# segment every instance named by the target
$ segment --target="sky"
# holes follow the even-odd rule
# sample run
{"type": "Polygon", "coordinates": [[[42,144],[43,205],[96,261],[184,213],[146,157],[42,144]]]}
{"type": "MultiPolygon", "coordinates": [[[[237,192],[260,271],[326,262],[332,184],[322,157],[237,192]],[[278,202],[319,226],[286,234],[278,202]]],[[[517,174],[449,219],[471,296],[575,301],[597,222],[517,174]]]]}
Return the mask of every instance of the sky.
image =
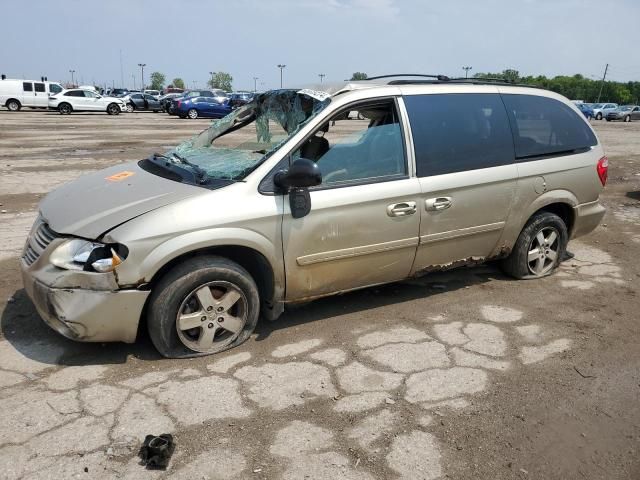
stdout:
{"type": "Polygon", "coordinates": [[[601,78],[606,64],[610,64],[607,78],[620,81],[640,80],[640,56],[638,52],[640,25],[640,0],[100,0],[0,0],[3,20],[0,30],[0,72],[11,78],[41,78],[65,82],[72,80],[69,70],[75,70],[75,82],[133,88],[140,85],[140,63],[145,63],[145,82],[153,71],[163,72],[169,80],[181,76],[189,87],[204,87],[211,71],[224,71],[232,74],[234,90],[253,90],[254,84],[259,91],[280,86],[279,64],[285,64],[283,75],[285,88],[318,83],[322,73],[325,81],[342,81],[358,70],[373,75],[396,73],[419,73],[464,76],[463,66],[473,67],[469,74],[514,68],[524,75],[560,75],[580,73],[588,77],[601,78]]]}

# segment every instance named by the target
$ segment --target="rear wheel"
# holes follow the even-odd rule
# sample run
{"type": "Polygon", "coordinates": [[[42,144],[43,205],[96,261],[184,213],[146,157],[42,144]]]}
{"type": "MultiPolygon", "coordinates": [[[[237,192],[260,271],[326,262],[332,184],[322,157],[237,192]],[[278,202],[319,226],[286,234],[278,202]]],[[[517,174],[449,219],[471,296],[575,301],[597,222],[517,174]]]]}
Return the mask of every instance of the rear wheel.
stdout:
{"type": "Polygon", "coordinates": [[[63,115],[67,115],[71,113],[72,109],[71,105],[67,103],[61,103],[58,107],[59,113],[63,115]]]}
{"type": "Polygon", "coordinates": [[[148,330],[153,343],[162,355],[173,358],[206,355],[223,351],[234,347],[244,342],[254,330],[258,319],[260,304],[257,286],[248,272],[239,265],[224,258],[215,256],[204,256],[191,259],[177,266],[164,276],[154,289],[150,301],[148,312],[148,330]]]}
{"type": "Polygon", "coordinates": [[[198,111],[195,109],[189,109],[187,113],[188,118],[193,119],[197,119],[198,117],[198,111]]]}
{"type": "Polygon", "coordinates": [[[525,279],[540,278],[551,274],[559,264],[565,253],[568,240],[568,232],[564,221],[558,216],[549,212],[542,211],[537,213],[530,218],[517,240],[513,250],[508,258],[504,259],[501,263],[502,269],[511,276],[518,279],[525,279]]]}
{"type": "Polygon", "coordinates": [[[629,122],[631,121],[631,117],[628,115],[624,117],[624,122],[629,122]]]}
{"type": "Polygon", "coordinates": [[[6,102],[6,107],[7,107],[9,111],[14,111],[12,112],[18,111],[21,109],[21,105],[19,101],[14,99],[11,99],[6,102]]]}
{"type": "Polygon", "coordinates": [[[599,112],[596,116],[595,118],[598,120],[602,120],[603,117],[601,112],[599,112]]]}
{"type": "Polygon", "coordinates": [[[107,108],[107,113],[110,115],[118,115],[120,112],[120,108],[117,104],[113,103],[111,104],[109,104],[107,108]]]}

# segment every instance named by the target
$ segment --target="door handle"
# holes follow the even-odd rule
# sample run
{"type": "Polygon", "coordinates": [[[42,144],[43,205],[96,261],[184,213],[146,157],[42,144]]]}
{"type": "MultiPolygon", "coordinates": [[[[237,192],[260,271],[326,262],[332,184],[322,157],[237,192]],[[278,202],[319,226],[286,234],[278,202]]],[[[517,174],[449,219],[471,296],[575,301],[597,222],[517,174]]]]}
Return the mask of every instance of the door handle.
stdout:
{"type": "Polygon", "coordinates": [[[416,213],[417,209],[416,202],[401,202],[403,203],[392,204],[387,207],[387,212],[388,216],[393,217],[407,216],[416,213]]]}
{"type": "Polygon", "coordinates": [[[434,198],[428,199],[425,202],[425,207],[427,211],[439,211],[447,209],[452,206],[452,201],[451,197],[438,197],[434,198]]]}

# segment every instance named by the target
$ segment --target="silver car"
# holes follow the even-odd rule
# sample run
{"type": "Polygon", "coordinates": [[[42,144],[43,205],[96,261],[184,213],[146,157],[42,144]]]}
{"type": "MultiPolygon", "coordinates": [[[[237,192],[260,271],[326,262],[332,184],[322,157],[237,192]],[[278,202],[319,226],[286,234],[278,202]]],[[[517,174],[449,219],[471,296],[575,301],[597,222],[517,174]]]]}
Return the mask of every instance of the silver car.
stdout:
{"type": "Polygon", "coordinates": [[[284,311],[284,305],[498,258],[505,272],[519,280],[549,276],[563,259],[568,240],[591,232],[605,215],[599,196],[607,179],[607,160],[593,130],[578,109],[561,95],[534,88],[442,80],[432,81],[375,80],[345,85],[329,93],[315,90],[279,90],[257,95],[252,101],[169,152],[87,175],[50,193],[43,201],[21,258],[24,286],[44,321],[66,337],[83,341],[134,341],[143,318],[155,347],[166,357],[183,357],[215,353],[239,345],[249,337],[260,317],[273,321],[284,311]],[[350,111],[358,111],[362,120],[348,120],[350,111]]]}

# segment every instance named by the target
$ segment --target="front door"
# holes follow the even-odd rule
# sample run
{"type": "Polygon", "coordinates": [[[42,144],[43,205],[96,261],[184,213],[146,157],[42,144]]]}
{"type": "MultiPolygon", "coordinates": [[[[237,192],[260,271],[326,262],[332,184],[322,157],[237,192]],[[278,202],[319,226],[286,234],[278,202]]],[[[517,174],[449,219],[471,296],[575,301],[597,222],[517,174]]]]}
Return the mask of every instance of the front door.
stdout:
{"type": "Polygon", "coordinates": [[[41,82],[34,82],[34,106],[41,108],[48,108],[48,98],[49,96],[47,92],[45,83],[41,82]]]}
{"type": "Polygon", "coordinates": [[[415,149],[416,168],[421,188],[420,210],[422,218],[420,226],[420,242],[412,272],[418,274],[485,259],[496,251],[514,198],[517,181],[514,147],[507,114],[499,94],[490,90],[486,93],[415,95],[404,96],[404,100],[410,120],[415,149]]]}
{"type": "Polygon", "coordinates": [[[404,145],[404,133],[394,98],[357,105],[365,120],[347,120],[348,110],[340,111],[325,123],[292,154],[292,159],[305,158],[316,161],[323,175],[322,185],[310,189],[311,211],[303,218],[293,218],[286,198],[283,225],[283,246],[286,274],[286,300],[293,301],[403,279],[409,275],[418,243],[420,186],[418,180],[410,175],[404,145]]]}

